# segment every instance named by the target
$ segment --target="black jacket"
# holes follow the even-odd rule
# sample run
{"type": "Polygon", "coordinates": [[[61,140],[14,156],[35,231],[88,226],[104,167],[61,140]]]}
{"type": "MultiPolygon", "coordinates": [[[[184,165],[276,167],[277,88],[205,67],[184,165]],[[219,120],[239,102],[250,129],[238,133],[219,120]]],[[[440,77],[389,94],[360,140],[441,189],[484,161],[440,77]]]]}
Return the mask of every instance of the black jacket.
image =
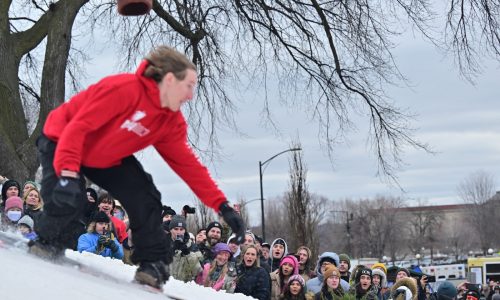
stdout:
{"type": "Polygon", "coordinates": [[[251,267],[246,267],[242,262],[237,268],[237,272],[238,276],[236,284],[235,293],[241,293],[245,295],[253,297],[260,300],[269,300],[271,292],[270,276],[264,268],[255,266],[251,267]]]}

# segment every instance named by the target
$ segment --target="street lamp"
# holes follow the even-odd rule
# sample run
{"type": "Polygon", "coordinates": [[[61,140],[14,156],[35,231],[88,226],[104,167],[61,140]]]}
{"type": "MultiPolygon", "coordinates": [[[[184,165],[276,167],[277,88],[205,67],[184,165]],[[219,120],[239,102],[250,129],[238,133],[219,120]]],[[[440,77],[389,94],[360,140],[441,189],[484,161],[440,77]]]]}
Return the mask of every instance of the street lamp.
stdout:
{"type": "Polygon", "coordinates": [[[259,165],[260,185],[260,189],[261,211],[261,216],[262,236],[264,241],[266,240],[265,233],[265,227],[264,206],[263,185],[263,170],[262,168],[272,160],[278,156],[288,152],[297,151],[303,150],[300,148],[291,148],[286,150],[285,150],[274,155],[268,159],[263,162],[259,161],[259,165]]]}
{"type": "Polygon", "coordinates": [[[489,248],[487,251],[489,255],[492,255],[494,251],[492,248],[489,248]]]}
{"type": "Polygon", "coordinates": [[[417,266],[420,266],[420,260],[421,256],[418,252],[415,256],[415,257],[417,260],[417,266]]]}

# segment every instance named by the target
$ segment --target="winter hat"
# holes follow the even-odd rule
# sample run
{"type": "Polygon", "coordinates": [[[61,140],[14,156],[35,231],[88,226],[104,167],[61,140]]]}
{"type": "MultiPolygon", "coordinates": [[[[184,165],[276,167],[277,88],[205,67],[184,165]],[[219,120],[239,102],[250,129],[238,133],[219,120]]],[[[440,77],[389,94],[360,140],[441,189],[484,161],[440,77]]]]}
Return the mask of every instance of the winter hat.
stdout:
{"type": "Polygon", "coordinates": [[[304,278],[300,275],[293,275],[289,277],[288,282],[287,281],[288,286],[294,281],[296,281],[300,283],[303,288],[305,286],[305,282],[304,278]]]}
{"type": "Polygon", "coordinates": [[[186,229],[186,222],[184,217],[180,215],[174,215],[170,221],[169,228],[169,230],[171,230],[176,227],[180,227],[184,229],[186,229]]]}
{"type": "Polygon", "coordinates": [[[257,243],[258,242],[261,246],[262,245],[264,241],[263,242],[263,238],[257,235],[255,235],[255,239],[257,243]]]}
{"type": "Polygon", "coordinates": [[[410,273],[408,269],[401,267],[399,269],[398,267],[396,274],[402,271],[406,273],[408,277],[410,277],[410,273]]]}
{"type": "Polygon", "coordinates": [[[344,261],[346,261],[348,265],[348,269],[350,269],[351,265],[350,258],[348,255],[343,253],[344,254],[339,254],[339,262],[344,261]]]}
{"type": "Polygon", "coordinates": [[[378,269],[382,270],[386,275],[387,273],[387,266],[386,268],[385,264],[381,263],[376,263],[371,266],[372,271],[373,270],[378,269]]]}
{"type": "MultiPolygon", "coordinates": [[[[376,275],[380,276],[381,280],[380,284],[382,288],[386,288],[387,286],[387,276],[381,268],[377,268],[373,269],[372,270],[372,279],[374,275],[376,275]]],[[[373,268],[373,266],[371,267],[373,268]]]]}
{"type": "Polygon", "coordinates": [[[210,223],[209,223],[206,230],[207,235],[208,233],[211,229],[215,227],[215,228],[219,228],[221,231],[221,233],[223,229],[221,223],[217,222],[218,221],[214,221],[210,223]]]}
{"type": "Polygon", "coordinates": [[[412,292],[411,291],[408,287],[404,286],[399,286],[395,291],[392,297],[393,300],[412,300],[413,296],[412,292]]]}
{"type": "Polygon", "coordinates": [[[270,251],[271,247],[270,244],[265,242],[264,244],[263,242],[261,246],[269,249],[270,251]]]}
{"type": "Polygon", "coordinates": [[[330,277],[334,275],[340,278],[341,276],[339,271],[337,267],[336,268],[333,264],[331,265],[326,266],[326,268],[323,274],[323,281],[326,282],[326,280],[330,277]]]}
{"type": "Polygon", "coordinates": [[[27,226],[32,230],[34,229],[34,223],[33,219],[29,216],[28,215],[24,215],[17,223],[18,225],[23,224],[27,226]]]}
{"type": "Polygon", "coordinates": [[[221,252],[225,251],[229,253],[230,255],[232,254],[230,249],[228,245],[224,243],[218,243],[212,248],[212,252],[216,255],[220,253],[221,252]]]}
{"type": "Polygon", "coordinates": [[[284,239],[280,238],[279,238],[275,240],[274,244],[279,244],[285,246],[286,246],[286,243],[284,239]]]}
{"type": "Polygon", "coordinates": [[[360,281],[361,275],[368,275],[371,279],[372,277],[372,271],[371,269],[364,266],[363,267],[358,269],[356,273],[355,280],[356,283],[359,283],[360,281]]]}
{"type": "Polygon", "coordinates": [[[454,298],[457,294],[457,290],[456,288],[451,282],[447,281],[443,281],[439,286],[437,292],[437,296],[438,300],[449,300],[454,299],[454,298]]]}
{"type": "Polygon", "coordinates": [[[109,223],[110,221],[110,220],[108,216],[105,212],[101,211],[99,211],[93,216],[92,221],[96,222],[97,224],[98,222],[109,223]]]}
{"type": "Polygon", "coordinates": [[[86,189],[86,192],[90,194],[90,195],[96,202],[98,201],[98,197],[97,193],[95,189],[89,187],[89,188],[86,189]]]}
{"type": "Polygon", "coordinates": [[[293,274],[295,275],[299,273],[298,266],[299,265],[298,261],[296,257],[292,255],[287,255],[283,257],[280,262],[280,268],[283,264],[287,263],[291,264],[293,267],[293,274]]]}
{"type": "Polygon", "coordinates": [[[28,181],[25,182],[23,186],[23,191],[24,189],[26,186],[26,185],[30,184],[32,185],[37,189],[39,189],[38,184],[36,182],[28,180],[28,181]]]}
{"type": "Polygon", "coordinates": [[[5,212],[12,208],[17,208],[21,209],[22,212],[23,210],[23,201],[20,197],[14,196],[8,198],[5,204],[5,212]]]}
{"type": "Polygon", "coordinates": [[[11,179],[9,179],[2,185],[1,194],[2,200],[5,202],[7,199],[7,191],[9,187],[16,186],[18,189],[20,194],[21,192],[20,184],[16,181],[11,179]]]}

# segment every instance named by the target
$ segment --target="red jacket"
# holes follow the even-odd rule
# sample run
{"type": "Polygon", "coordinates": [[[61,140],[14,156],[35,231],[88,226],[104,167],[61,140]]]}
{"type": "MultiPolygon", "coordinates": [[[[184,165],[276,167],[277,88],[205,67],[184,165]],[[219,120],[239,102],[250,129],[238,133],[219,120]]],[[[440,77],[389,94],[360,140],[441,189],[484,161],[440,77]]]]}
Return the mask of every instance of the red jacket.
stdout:
{"type": "Polygon", "coordinates": [[[148,63],[144,60],[134,74],[120,74],[107,77],[76,95],[50,113],[42,130],[46,136],[57,143],[53,167],[58,175],[63,169],[80,172],[80,166],[103,168],[119,165],[123,159],[152,144],[167,163],[189,186],[197,196],[207,205],[217,210],[226,198],[209,174],[207,168],[200,163],[187,141],[187,124],[181,112],[175,112],[160,106],[159,90],[155,81],[142,75],[148,63]]]}
{"type": "Polygon", "coordinates": [[[119,241],[121,245],[123,242],[128,236],[126,228],[126,224],[121,220],[120,219],[113,216],[111,216],[111,220],[113,223],[114,227],[116,231],[118,241],[119,241]]]}

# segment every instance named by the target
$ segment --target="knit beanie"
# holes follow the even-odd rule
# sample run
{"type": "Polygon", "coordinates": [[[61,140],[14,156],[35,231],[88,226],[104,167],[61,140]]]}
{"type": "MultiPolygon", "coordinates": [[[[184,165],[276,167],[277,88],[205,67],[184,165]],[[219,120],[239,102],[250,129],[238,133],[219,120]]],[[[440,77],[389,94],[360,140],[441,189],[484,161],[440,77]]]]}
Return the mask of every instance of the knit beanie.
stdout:
{"type": "Polygon", "coordinates": [[[340,273],[337,267],[332,264],[328,265],[327,265],[325,270],[323,273],[323,281],[326,282],[326,280],[330,277],[334,275],[340,278],[340,273]]]}
{"type": "Polygon", "coordinates": [[[358,283],[360,282],[360,279],[362,275],[368,275],[371,279],[372,277],[372,270],[370,268],[364,267],[362,268],[360,268],[357,272],[355,282],[358,283]]]}
{"type": "Polygon", "coordinates": [[[402,271],[406,273],[408,277],[410,277],[410,273],[409,270],[403,267],[399,267],[401,268],[398,268],[396,274],[402,271]]]}
{"type": "Polygon", "coordinates": [[[230,255],[232,254],[230,249],[228,245],[225,243],[218,243],[212,248],[212,252],[216,255],[220,253],[221,252],[225,251],[229,253],[230,255]]]}
{"type": "Polygon", "coordinates": [[[7,191],[10,187],[15,186],[17,187],[19,191],[19,196],[21,192],[20,184],[17,181],[10,179],[6,181],[5,181],[2,186],[1,193],[2,199],[4,202],[5,203],[7,196],[7,191]]]}
{"type": "Polygon", "coordinates": [[[214,221],[210,223],[209,223],[206,229],[207,236],[208,234],[208,233],[211,229],[215,227],[220,229],[222,233],[223,228],[221,224],[222,223],[216,222],[218,221],[214,221]]]}
{"type": "Polygon", "coordinates": [[[109,217],[108,216],[105,212],[101,211],[99,211],[93,216],[92,221],[96,222],[96,223],[100,222],[105,223],[109,223],[110,221],[109,217]]]}
{"type": "Polygon", "coordinates": [[[337,266],[337,262],[333,258],[329,257],[324,257],[320,259],[319,265],[323,264],[324,262],[328,262],[335,266],[337,266]]]}
{"type": "Polygon", "coordinates": [[[180,215],[174,215],[170,221],[169,226],[169,230],[171,230],[176,227],[180,227],[186,229],[186,222],[184,217],[180,215]]]}
{"type": "Polygon", "coordinates": [[[305,282],[304,278],[300,275],[296,274],[297,275],[293,275],[289,277],[288,282],[287,281],[288,286],[294,281],[296,281],[300,283],[303,288],[305,286],[305,282]]]}
{"type": "Polygon", "coordinates": [[[350,258],[348,255],[343,253],[344,254],[339,254],[339,262],[346,261],[348,265],[348,269],[350,269],[351,265],[350,258]]]}
{"type": "Polygon", "coordinates": [[[165,206],[165,204],[162,208],[162,214],[161,216],[162,218],[166,216],[166,215],[170,215],[172,216],[176,215],[175,209],[174,211],[170,206],[165,206]]]}
{"type": "Polygon", "coordinates": [[[34,223],[33,219],[29,216],[28,215],[24,215],[17,223],[18,225],[23,224],[30,228],[33,232],[34,228],[34,223]]]}
{"type": "Polygon", "coordinates": [[[381,263],[376,263],[372,265],[371,268],[373,270],[377,269],[377,268],[382,270],[386,275],[387,273],[387,266],[386,268],[385,264],[381,263]]]}
{"type": "Polygon", "coordinates": [[[296,257],[292,255],[287,255],[281,259],[280,264],[280,268],[283,264],[287,263],[291,264],[293,267],[293,274],[296,275],[299,273],[299,269],[298,265],[299,265],[298,261],[296,257]]]}
{"type": "Polygon", "coordinates": [[[457,290],[456,288],[451,282],[447,281],[443,281],[439,286],[437,292],[437,296],[438,300],[450,300],[454,298],[457,294],[457,290]]]}
{"type": "Polygon", "coordinates": [[[5,212],[12,208],[17,208],[21,209],[22,212],[23,210],[23,201],[20,197],[16,196],[13,196],[8,198],[5,204],[5,212]]]}

